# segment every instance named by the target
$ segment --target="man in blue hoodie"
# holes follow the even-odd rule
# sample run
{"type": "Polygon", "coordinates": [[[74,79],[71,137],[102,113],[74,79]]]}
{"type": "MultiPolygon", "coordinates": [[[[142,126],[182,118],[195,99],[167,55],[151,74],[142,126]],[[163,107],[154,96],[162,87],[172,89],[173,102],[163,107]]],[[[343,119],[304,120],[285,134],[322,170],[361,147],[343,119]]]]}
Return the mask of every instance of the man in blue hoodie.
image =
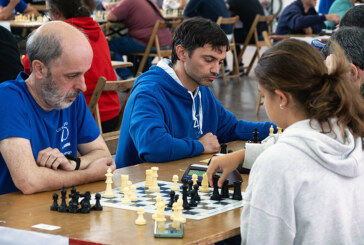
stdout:
{"type": "Polygon", "coordinates": [[[236,140],[243,140],[252,139],[254,128],[258,129],[260,139],[264,139],[268,134],[269,129],[272,123],[258,123],[243,121],[238,121],[234,115],[224,109],[220,102],[216,100],[212,92],[209,88],[219,72],[219,68],[225,57],[229,42],[224,32],[213,21],[196,17],[184,21],[177,30],[173,39],[172,48],[172,61],[164,59],[145,73],[138,77],[133,88],[125,109],[116,156],[117,168],[128,166],[143,162],[165,162],[199,155],[203,153],[214,153],[219,151],[221,143],[236,140]]]}

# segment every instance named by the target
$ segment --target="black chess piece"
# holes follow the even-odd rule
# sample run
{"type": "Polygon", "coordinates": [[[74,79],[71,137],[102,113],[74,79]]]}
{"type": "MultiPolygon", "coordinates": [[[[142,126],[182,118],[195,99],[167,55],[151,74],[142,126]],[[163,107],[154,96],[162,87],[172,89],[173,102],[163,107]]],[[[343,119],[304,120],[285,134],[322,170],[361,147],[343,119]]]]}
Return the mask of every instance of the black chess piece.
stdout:
{"type": "Polygon", "coordinates": [[[234,151],[232,150],[228,150],[228,153],[232,153],[234,151]]]}
{"type": "Polygon", "coordinates": [[[81,213],[89,213],[91,209],[90,198],[91,200],[91,195],[89,191],[84,192],[86,193],[79,195],[82,197],[84,198],[80,201],[81,207],[78,211],[81,213]]]}
{"type": "Polygon", "coordinates": [[[227,144],[223,143],[220,145],[220,153],[225,154],[227,153],[227,144]]]}
{"type": "Polygon", "coordinates": [[[258,143],[258,135],[259,133],[257,128],[255,128],[253,134],[253,143],[258,143]]]}
{"type": "Polygon", "coordinates": [[[215,175],[213,177],[213,189],[214,187],[213,193],[210,198],[212,200],[221,200],[221,195],[219,193],[218,184],[219,176],[215,175]]]}
{"type": "Polygon", "coordinates": [[[190,192],[191,197],[189,205],[191,207],[195,207],[197,206],[196,197],[196,193],[194,189],[190,192]]]}
{"type": "Polygon", "coordinates": [[[185,210],[189,210],[190,208],[190,206],[189,206],[187,198],[188,194],[188,189],[187,191],[188,186],[184,185],[182,186],[183,190],[182,194],[183,204],[183,209],[185,210]]]}
{"type": "Polygon", "coordinates": [[[67,193],[67,189],[63,186],[61,190],[61,203],[58,208],[58,211],[61,212],[67,212],[68,210],[67,203],[66,205],[67,193]]]}
{"type": "Polygon", "coordinates": [[[51,211],[58,211],[58,206],[59,208],[58,201],[58,195],[57,193],[53,193],[52,199],[53,197],[53,203],[50,208],[51,211]]]}
{"type": "Polygon", "coordinates": [[[193,187],[195,191],[195,196],[196,194],[195,198],[198,203],[201,199],[198,192],[199,190],[199,185],[197,184],[196,183],[193,187]]]}
{"type": "Polygon", "coordinates": [[[243,182],[239,181],[235,181],[234,184],[234,190],[232,199],[235,200],[242,200],[241,189],[241,183],[243,182]]]}
{"type": "Polygon", "coordinates": [[[227,180],[226,179],[223,183],[221,191],[221,194],[222,198],[227,198],[231,197],[229,195],[229,191],[228,187],[229,181],[227,180]]]}
{"type": "Polygon", "coordinates": [[[174,202],[177,202],[179,198],[179,195],[177,193],[174,198],[174,202]]]}
{"type": "Polygon", "coordinates": [[[189,180],[188,181],[188,196],[190,196],[190,193],[193,188],[193,180],[191,179],[189,180]]]}
{"type": "Polygon", "coordinates": [[[76,192],[76,188],[75,185],[72,185],[71,190],[71,194],[75,193],[76,192]]]}
{"type": "Polygon", "coordinates": [[[78,211],[78,200],[80,195],[79,192],[76,191],[74,192],[70,194],[69,195],[70,199],[71,197],[71,201],[69,201],[68,212],[73,213],[77,213],[78,211]]]}
{"type": "Polygon", "coordinates": [[[101,206],[100,200],[101,198],[101,194],[97,193],[95,195],[96,202],[94,206],[93,205],[92,210],[100,211],[104,208],[101,206]]]}
{"type": "Polygon", "coordinates": [[[168,204],[168,207],[172,207],[174,202],[175,202],[174,197],[175,199],[175,191],[170,191],[170,200],[168,204]]]}

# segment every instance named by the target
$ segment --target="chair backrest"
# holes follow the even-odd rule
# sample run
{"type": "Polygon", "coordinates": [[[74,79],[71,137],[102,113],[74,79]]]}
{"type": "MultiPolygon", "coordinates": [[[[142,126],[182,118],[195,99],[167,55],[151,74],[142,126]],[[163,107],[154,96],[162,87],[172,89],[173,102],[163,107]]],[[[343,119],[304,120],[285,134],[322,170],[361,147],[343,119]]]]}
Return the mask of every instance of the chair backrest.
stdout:
{"type": "MultiPolygon", "coordinates": [[[[232,26],[232,28],[233,32],[234,32],[236,24],[239,20],[239,16],[231,17],[228,18],[220,16],[217,20],[216,23],[219,27],[220,26],[224,24],[231,24],[232,26]]],[[[234,35],[232,32],[232,37],[230,41],[230,43],[234,43],[235,46],[235,42],[234,35]]]]}
{"type": "Polygon", "coordinates": [[[144,53],[131,53],[134,55],[141,55],[143,56],[137,71],[137,76],[140,75],[143,70],[148,57],[151,56],[156,56],[160,59],[170,57],[173,50],[169,49],[165,49],[161,50],[160,45],[159,39],[157,34],[159,30],[161,30],[167,28],[171,30],[173,35],[178,26],[181,22],[181,18],[176,20],[168,20],[164,21],[160,20],[157,20],[155,24],[145,50],[144,53]],[[151,53],[151,51],[154,46],[156,50],[156,53],[151,53]]]}

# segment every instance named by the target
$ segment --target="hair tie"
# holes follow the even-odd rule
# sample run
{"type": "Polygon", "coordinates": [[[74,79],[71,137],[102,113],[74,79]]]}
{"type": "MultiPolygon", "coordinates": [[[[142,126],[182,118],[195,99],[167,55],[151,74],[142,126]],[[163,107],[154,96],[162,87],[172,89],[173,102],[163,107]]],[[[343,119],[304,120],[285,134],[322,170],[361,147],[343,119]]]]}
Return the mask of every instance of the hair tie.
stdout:
{"type": "Polygon", "coordinates": [[[326,82],[328,75],[326,72],[324,75],[323,73],[322,80],[322,84],[324,84],[326,82]]]}

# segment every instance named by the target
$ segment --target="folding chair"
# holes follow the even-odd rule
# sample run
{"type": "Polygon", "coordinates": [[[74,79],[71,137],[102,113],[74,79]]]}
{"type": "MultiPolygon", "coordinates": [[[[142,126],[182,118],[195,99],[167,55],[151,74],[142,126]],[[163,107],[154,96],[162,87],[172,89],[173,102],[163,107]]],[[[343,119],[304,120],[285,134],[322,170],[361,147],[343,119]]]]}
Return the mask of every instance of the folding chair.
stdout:
{"type": "Polygon", "coordinates": [[[220,16],[217,21],[217,25],[228,24],[232,24],[233,29],[233,33],[231,39],[230,41],[229,39],[230,45],[230,51],[232,52],[233,56],[233,71],[228,75],[225,74],[225,68],[223,63],[221,66],[222,76],[224,83],[225,87],[227,83],[226,80],[227,78],[236,77],[238,81],[240,81],[239,78],[240,78],[239,71],[239,67],[237,55],[236,46],[234,35],[234,32],[235,26],[239,19],[239,16],[237,16],[229,18],[225,18],[220,16]]]}
{"type": "MultiPolygon", "coordinates": [[[[272,44],[268,34],[265,30],[264,32],[263,30],[262,35],[267,47],[270,48],[272,47],[272,44]]],[[[259,92],[256,104],[256,115],[258,115],[259,111],[261,105],[263,105],[262,99],[262,95],[261,92],[259,92]]]]}
{"type": "Polygon", "coordinates": [[[102,92],[105,91],[109,91],[126,90],[132,88],[134,84],[135,78],[125,80],[113,81],[107,81],[105,77],[100,77],[89,102],[88,107],[90,111],[94,116],[101,133],[101,134],[111,153],[115,155],[117,146],[119,135],[121,123],[123,115],[123,107],[118,116],[118,123],[117,130],[112,132],[104,133],[103,134],[102,129],[100,115],[98,106],[98,102],[102,92]]]}
{"type": "Polygon", "coordinates": [[[172,20],[168,21],[167,20],[164,22],[160,20],[157,20],[155,24],[151,35],[147,45],[144,53],[131,53],[131,55],[138,56],[142,56],[142,59],[137,70],[136,75],[137,77],[141,74],[143,70],[148,57],[158,57],[159,60],[163,58],[167,58],[171,56],[172,52],[172,49],[160,49],[159,39],[157,34],[158,30],[164,29],[166,28],[171,29],[173,34],[175,32],[174,31],[181,22],[181,19],[176,20],[172,20]],[[152,48],[156,48],[156,52],[151,52],[152,48]]]}
{"type": "Polygon", "coordinates": [[[241,61],[245,51],[248,46],[255,46],[256,48],[255,52],[249,63],[248,67],[244,67],[246,70],[245,74],[248,75],[250,72],[254,63],[255,59],[258,57],[259,60],[260,56],[260,48],[268,45],[265,39],[259,41],[258,37],[258,33],[257,29],[258,23],[264,23],[264,22],[268,24],[269,33],[271,33],[273,23],[275,16],[276,15],[264,16],[256,15],[256,16],[251,27],[245,40],[243,44],[243,47],[241,51],[238,56],[238,60],[241,61]],[[253,36],[254,35],[255,44],[250,44],[250,41],[253,36]]]}

